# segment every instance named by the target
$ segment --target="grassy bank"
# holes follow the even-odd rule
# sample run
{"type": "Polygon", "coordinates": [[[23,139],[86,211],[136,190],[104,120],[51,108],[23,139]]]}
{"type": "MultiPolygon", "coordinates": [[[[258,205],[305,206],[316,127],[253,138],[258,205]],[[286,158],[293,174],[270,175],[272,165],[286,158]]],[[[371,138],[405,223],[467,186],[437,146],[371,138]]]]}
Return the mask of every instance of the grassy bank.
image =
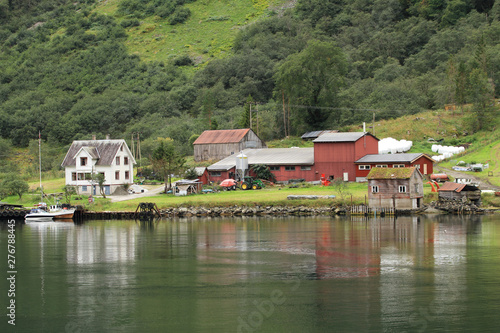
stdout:
{"type": "MultiPolygon", "coordinates": [[[[348,183],[345,189],[340,190],[335,187],[314,186],[309,184],[300,184],[296,187],[285,186],[281,187],[268,187],[260,190],[238,191],[225,191],[214,193],[185,196],[176,196],[169,194],[162,194],[112,203],[110,198],[96,197],[93,204],[88,204],[88,196],[72,196],[71,205],[82,205],[86,208],[93,211],[135,211],[140,202],[153,202],[161,209],[172,207],[202,206],[207,207],[227,207],[236,205],[249,207],[260,206],[302,206],[315,207],[352,205],[358,205],[367,203],[368,188],[366,183],[348,183]],[[304,195],[335,196],[335,199],[299,200],[287,200],[288,195],[304,195]]],[[[10,203],[23,205],[28,207],[40,201],[39,193],[31,192],[24,195],[22,199],[12,196],[2,200],[10,203]]],[[[437,193],[431,193],[431,187],[427,183],[424,187],[424,203],[428,203],[437,199],[437,193]]],[[[47,194],[61,192],[56,185],[60,182],[55,180],[44,188],[47,194]],[[52,185],[54,191],[48,191],[52,185]]],[[[500,204],[493,200],[489,200],[488,203],[500,204]]],[[[63,196],[60,201],[66,202],[63,196]]]]}

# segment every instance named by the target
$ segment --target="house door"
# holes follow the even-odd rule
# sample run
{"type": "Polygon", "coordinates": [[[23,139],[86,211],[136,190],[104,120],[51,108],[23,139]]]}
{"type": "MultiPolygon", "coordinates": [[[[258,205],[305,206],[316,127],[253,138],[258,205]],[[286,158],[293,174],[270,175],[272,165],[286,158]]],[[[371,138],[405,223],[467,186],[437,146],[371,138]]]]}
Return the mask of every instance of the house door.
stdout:
{"type": "Polygon", "coordinates": [[[424,164],[423,167],[423,172],[424,170],[423,174],[426,175],[428,173],[427,168],[427,164],[424,164]]]}
{"type": "Polygon", "coordinates": [[[105,185],[104,187],[104,191],[105,195],[110,195],[110,185],[105,185]]]}
{"type": "Polygon", "coordinates": [[[348,180],[348,173],[346,172],[345,171],[343,175],[343,179],[346,183],[348,180]]]}

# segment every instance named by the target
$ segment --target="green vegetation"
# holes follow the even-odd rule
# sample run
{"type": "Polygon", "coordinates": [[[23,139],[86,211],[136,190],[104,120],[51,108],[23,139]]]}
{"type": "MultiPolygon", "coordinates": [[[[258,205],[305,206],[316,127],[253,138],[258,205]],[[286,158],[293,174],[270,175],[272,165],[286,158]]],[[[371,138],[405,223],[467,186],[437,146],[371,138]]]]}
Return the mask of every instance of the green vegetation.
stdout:
{"type": "MultiPolygon", "coordinates": [[[[21,174],[24,181],[33,182],[38,174],[38,136],[41,132],[43,160],[44,180],[61,178],[60,164],[72,140],[96,137],[130,138],[140,132],[142,155],[141,165],[152,173],[152,155],[158,144],[157,138],[171,138],[180,155],[191,156],[193,140],[205,129],[226,129],[251,126],[272,147],[313,146],[297,138],[306,131],[325,129],[358,130],[362,123],[375,124],[371,131],[379,138],[390,136],[414,141],[414,150],[432,155],[430,137],[446,145],[469,144],[477,154],[498,150],[500,118],[498,104],[500,78],[500,1],[342,0],[329,1],[317,0],[106,0],[0,0],[0,181],[12,173],[21,174]]],[[[491,182],[499,183],[495,156],[475,158],[490,160],[491,182]]],[[[186,167],[195,166],[187,158],[186,167]]]]}

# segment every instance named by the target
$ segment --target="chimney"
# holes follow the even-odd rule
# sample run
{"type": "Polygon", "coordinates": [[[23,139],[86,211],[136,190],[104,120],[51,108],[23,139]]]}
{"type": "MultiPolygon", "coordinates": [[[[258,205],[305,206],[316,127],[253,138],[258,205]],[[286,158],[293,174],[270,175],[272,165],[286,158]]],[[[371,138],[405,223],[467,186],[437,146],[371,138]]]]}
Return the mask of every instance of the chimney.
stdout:
{"type": "Polygon", "coordinates": [[[92,140],[96,140],[96,136],[94,133],[92,136],[92,140]]]}

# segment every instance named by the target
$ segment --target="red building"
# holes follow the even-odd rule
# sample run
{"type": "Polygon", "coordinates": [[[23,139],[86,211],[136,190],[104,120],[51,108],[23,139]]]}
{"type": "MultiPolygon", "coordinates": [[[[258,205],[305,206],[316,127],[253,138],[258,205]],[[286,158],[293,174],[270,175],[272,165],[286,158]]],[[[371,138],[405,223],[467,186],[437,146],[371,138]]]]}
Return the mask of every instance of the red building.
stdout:
{"type": "Polygon", "coordinates": [[[349,132],[347,133],[327,133],[320,136],[314,140],[314,163],[315,171],[319,174],[324,174],[327,178],[332,179],[341,178],[345,181],[356,181],[356,167],[354,162],[368,154],[378,154],[378,143],[379,139],[367,132],[349,132]]]}
{"type": "Polygon", "coordinates": [[[434,160],[426,154],[420,153],[405,153],[403,154],[370,154],[362,157],[355,161],[356,171],[356,181],[366,181],[368,175],[371,169],[376,167],[383,168],[397,168],[416,167],[423,176],[433,174],[433,166],[434,160]]]}
{"type": "MultiPolygon", "coordinates": [[[[310,181],[319,180],[319,177],[315,177],[314,168],[314,148],[266,148],[262,149],[247,149],[242,152],[247,156],[249,168],[253,165],[262,164],[269,166],[277,181],[284,182],[294,179],[302,179],[305,181],[310,181]]],[[[207,167],[208,182],[219,182],[225,179],[236,177],[236,154],[223,159],[220,161],[207,167]]]]}

